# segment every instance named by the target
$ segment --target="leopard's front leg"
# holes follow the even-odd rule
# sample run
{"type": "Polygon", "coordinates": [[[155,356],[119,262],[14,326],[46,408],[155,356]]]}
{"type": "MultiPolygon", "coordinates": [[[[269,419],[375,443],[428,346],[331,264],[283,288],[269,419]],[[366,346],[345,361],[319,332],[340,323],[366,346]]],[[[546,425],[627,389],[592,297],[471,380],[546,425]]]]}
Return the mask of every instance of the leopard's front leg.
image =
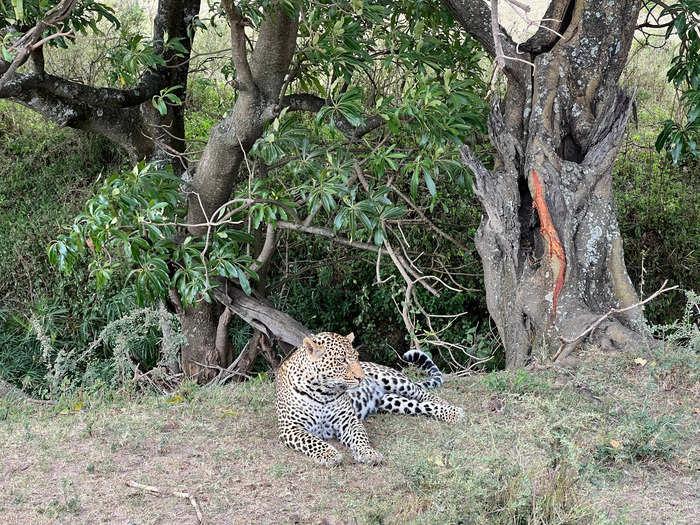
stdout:
{"type": "Polygon", "coordinates": [[[331,467],[336,466],[342,462],[342,456],[338,450],[328,443],[310,433],[303,427],[291,424],[279,426],[279,439],[286,445],[305,454],[324,466],[331,467]]]}
{"type": "Polygon", "coordinates": [[[361,463],[368,463],[374,465],[381,463],[383,460],[383,455],[371,447],[368,436],[364,427],[352,409],[343,416],[343,418],[339,423],[339,440],[344,444],[349,447],[355,460],[361,463]]]}

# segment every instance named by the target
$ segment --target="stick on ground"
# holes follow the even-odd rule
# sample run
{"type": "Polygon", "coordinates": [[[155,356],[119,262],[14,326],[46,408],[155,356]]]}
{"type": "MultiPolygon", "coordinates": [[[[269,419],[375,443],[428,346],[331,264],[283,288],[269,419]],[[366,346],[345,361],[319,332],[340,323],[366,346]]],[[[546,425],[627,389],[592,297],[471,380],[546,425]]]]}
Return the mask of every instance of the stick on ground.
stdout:
{"type": "Polygon", "coordinates": [[[142,484],[131,480],[126,482],[127,486],[143,490],[155,495],[171,495],[182,498],[188,499],[194,508],[197,515],[198,523],[201,525],[205,524],[201,508],[195,496],[189,492],[172,491],[162,490],[159,487],[142,484]]]}

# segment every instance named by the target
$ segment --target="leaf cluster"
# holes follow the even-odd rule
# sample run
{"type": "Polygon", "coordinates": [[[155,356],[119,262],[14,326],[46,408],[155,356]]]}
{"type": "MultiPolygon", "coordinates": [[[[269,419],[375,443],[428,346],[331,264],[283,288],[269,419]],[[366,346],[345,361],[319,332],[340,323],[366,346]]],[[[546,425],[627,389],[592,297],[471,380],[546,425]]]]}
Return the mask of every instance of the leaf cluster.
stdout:
{"type": "MultiPolygon", "coordinates": [[[[109,280],[118,264],[129,268],[129,279],[135,282],[141,301],[163,297],[170,288],[178,291],[185,305],[209,299],[217,277],[235,279],[249,293],[249,277],[256,278],[248,248],[240,249],[254,239],[248,234],[267,224],[275,227],[278,221],[297,221],[306,214],[312,224],[334,230],[335,234],[380,246],[392,235],[391,227],[411,215],[399,192],[410,196],[417,207],[449,211],[444,185],[469,186],[469,174],[459,161],[458,148],[473,135],[484,131],[486,110],[480,64],[482,53],[477,44],[459,32],[450,16],[434,1],[412,2],[315,1],[286,5],[300,11],[300,26],[286,94],[308,95],[325,103],[312,114],[286,109],[268,124],[249,154],[250,184],[236,189],[234,199],[211,218],[206,237],[187,237],[181,226],[186,211],[179,180],[154,166],[138,165],[133,172],[113,175],[88,203],[69,233],[50,245],[49,256],[58,267],[68,271],[85,252],[91,257],[90,268],[99,286],[109,280]]],[[[120,44],[110,53],[115,79],[126,85],[136,82],[142,69],[163,66],[162,57],[156,54],[152,42],[142,36],[133,23],[121,25],[120,44]]],[[[272,2],[237,2],[246,24],[258,30],[272,2]]],[[[162,91],[151,102],[163,114],[169,105],[182,103],[175,86],[162,91]]],[[[209,23],[216,24],[216,10],[209,23]]]]}
{"type": "Polygon", "coordinates": [[[681,40],[677,55],[671,60],[671,66],[667,72],[667,79],[678,89],[682,90],[681,101],[684,109],[685,121],[680,123],[670,119],[665,121],[655,144],[657,151],[667,150],[676,165],[686,158],[700,158],[700,149],[698,141],[700,140],[700,0],[681,0],[664,8],[660,16],[670,16],[673,20],[666,33],[666,40],[675,34],[681,40]]]}
{"type": "Polygon", "coordinates": [[[184,306],[202,300],[211,301],[211,291],[217,284],[215,277],[238,279],[245,292],[250,293],[248,276],[257,277],[249,267],[252,261],[241,249],[242,245],[252,242],[252,236],[226,223],[210,229],[205,237],[185,236],[180,225],[185,215],[185,196],[180,187],[183,182],[168,169],[158,169],[152,164],[139,163],[133,170],[115,174],[108,178],[95,196],[87,202],[83,212],[75,218],[69,233],[63,234],[47,248],[50,262],[69,274],[78,260],[89,251],[90,258],[89,269],[98,287],[105,286],[117,269],[128,269],[127,282],[133,281],[139,304],[165,297],[170,289],[177,290],[184,306]]]}
{"type": "MultiPolygon", "coordinates": [[[[70,16],[55,26],[48,27],[42,37],[44,38],[59,32],[65,33],[70,30],[76,34],[86,35],[90,33],[101,35],[102,33],[98,25],[104,20],[116,28],[120,27],[120,22],[115,13],[114,9],[108,5],[94,0],[78,0],[71,12],[70,16]]],[[[24,33],[36,25],[46,14],[58,4],[60,0],[0,0],[0,28],[8,27],[12,29],[14,33],[24,33]]],[[[49,40],[48,45],[66,48],[70,40],[62,37],[49,40]]]]}

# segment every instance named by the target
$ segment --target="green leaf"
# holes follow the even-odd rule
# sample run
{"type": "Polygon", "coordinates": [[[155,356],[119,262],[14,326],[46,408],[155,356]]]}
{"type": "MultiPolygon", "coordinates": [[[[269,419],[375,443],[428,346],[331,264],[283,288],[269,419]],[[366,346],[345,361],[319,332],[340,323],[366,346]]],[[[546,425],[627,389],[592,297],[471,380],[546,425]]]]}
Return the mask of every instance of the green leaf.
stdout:
{"type": "Polygon", "coordinates": [[[397,206],[389,209],[384,213],[384,219],[391,220],[395,220],[401,218],[405,213],[405,207],[401,206],[397,206]]]}
{"type": "Polygon", "coordinates": [[[430,174],[426,171],[425,173],[424,171],[424,177],[426,185],[431,195],[431,196],[435,197],[436,195],[436,187],[434,182],[430,174]]]}
{"type": "Polygon", "coordinates": [[[411,184],[410,189],[411,197],[415,200],[417,199],[417,195],[419,182],[419,171],[420,171],[418,166],[416,166],[413,171],[413,174],[411,180],[411,184]]]}
{"type": "Polygon", "coordinates": [[[12,4],[14,8],[15,18],[19,21],[23,21],[24,19],[24,13],[23,0],[12,0],[12,4]]]}
{"type": "Polygon", "coordinates": [[[664,126],[657,138],[655,145],[657,152],[661,152],[665,147],[668,140],[675,127],[675,123],[670,120],[664,121],[664,126]]]}
{"type": "Polygon", "coordinates": [[[242,268],[238,267],[237,270],[238,277],[241,287],[246,294],[247,295],[251,295],[252,292],[250,283],[245,272],[242,268]]]}
{"type": "Polygon", "coordinates": [[[341,208],[339,212],[336,216],[333,223],[335,233],[343,227],[345,223],[345,219],[349,211],[349,208],[341,208]]]}
{"type": "Polygon", "coordinates": [[[385,237],[385,236],[384,232],[382,228],[377,228],[374,233],[374,242],[377,246],[382,244],[385,237]]]}

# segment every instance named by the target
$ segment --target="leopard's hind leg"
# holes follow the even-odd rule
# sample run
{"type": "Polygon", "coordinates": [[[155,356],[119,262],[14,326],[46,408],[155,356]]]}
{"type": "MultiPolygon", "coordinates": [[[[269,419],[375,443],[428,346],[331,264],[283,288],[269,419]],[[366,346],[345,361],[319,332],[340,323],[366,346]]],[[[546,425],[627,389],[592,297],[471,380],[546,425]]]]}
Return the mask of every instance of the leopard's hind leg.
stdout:
{"type": "Polygon", "coordinates": [[[441,404],[449,405],[449,403],[443,400],[438,396],[414,382],[405,373],[380,365],[374,365],[374,367],[367,370],[367,374],[371,377],[388,393],[392,393],[402,397],[412,399],[418,401],[428,401],[441,404]]]}

